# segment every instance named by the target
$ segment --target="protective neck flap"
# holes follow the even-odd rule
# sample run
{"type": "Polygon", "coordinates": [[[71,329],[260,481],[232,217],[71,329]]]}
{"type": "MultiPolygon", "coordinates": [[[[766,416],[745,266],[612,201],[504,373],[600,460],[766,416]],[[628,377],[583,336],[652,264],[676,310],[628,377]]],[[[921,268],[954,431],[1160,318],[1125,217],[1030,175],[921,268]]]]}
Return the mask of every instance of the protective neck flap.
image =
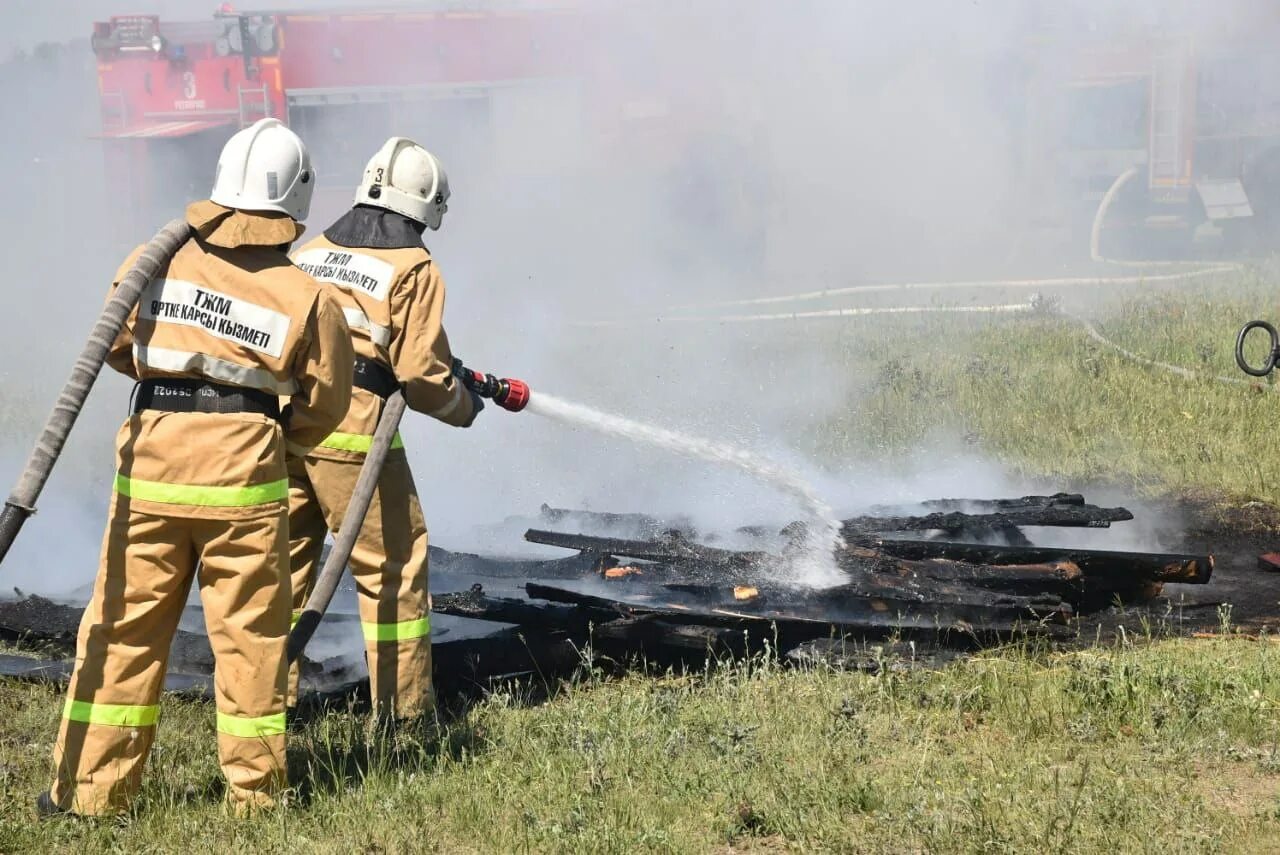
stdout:
{"type": "Polygon", "coordinates": [[[422,234],[425,229],[423,225],[400,214],[373,206],[358,205],[347,212],[324,232],[324,236],[331,242],[340,246],[355,248],[395,249],[423,247],[422,234]]]}
{"type": "Polygon", "coordinates": [[[186,210],[186,219],[200,240],[211,245],[227,249],[235,249],[241,247],[276,247],[290,245],[303,234],[303,226],[286,215],[273,212],[252,212],[233,209],[206,200],[190,204],[186,210]]]}

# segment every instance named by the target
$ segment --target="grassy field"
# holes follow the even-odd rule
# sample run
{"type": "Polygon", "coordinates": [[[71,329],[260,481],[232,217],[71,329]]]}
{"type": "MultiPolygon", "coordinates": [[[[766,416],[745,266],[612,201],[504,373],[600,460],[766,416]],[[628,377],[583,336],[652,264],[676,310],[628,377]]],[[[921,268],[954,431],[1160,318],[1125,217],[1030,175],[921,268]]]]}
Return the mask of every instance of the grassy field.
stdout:
{"type": "MultiPolygon", "coordinates": [[[[1114,481],[1153,495],[1207,494],[1235,501],[1259,500],[1280,506],[1280,432],[1271,429],[1280,413],[1280,397],[1266,380],[1252,388],[1206,380],[1194,383],[1135,363],[1090,339],[1078,322],[1057,313],[1036,318],[994,323],[979,317],[926,316],[925,320],[860,326],[837,339],[845,361],[864,377],[846,411],[813,431],[812,450],[833,461],[873,451],[892,457],[919,448],[938,436],[960,437],[1008,469],[1063,482],[1114,481]]],[[[1104,336],[1138,354],[1210,376],[1245,378],[1233,362],[1235,335],[1245,320],[1277,318],[1276,292],[1261,273],[1242,273],[1198,287],[1112,300],[1097,326],[1104,336]]]]}
{"type": "Polygon", "coordinates": [[[1155,646],[1139,643],[1065,654],[1015,648],[933,672],[887,670],[881,677],[779,668],[765,653],[749,664],[702,675],[579,680],[550,703],[526,709],[511,696],[495,696],[445,728],[442,738],[408,735],[367,742],[362,719],[339,711],[316,719],[292,743],[301,795],[293,808],[238,823],[220,810],[209,708],[166,699],[159,749],[138,813],[120,823],[63,822],[32,824],[26,804],[42,782],[58,703],[45,687],[7,686],[0,699],[5,719],[0,847],[7,851],[526,851],[705,851],[807,849],[846,851],[1280,851],[1280,749],[1280,660],[1271,641],[1166,641],[1155,646]]]}
{"type": "Polygon", "coordinates": [[[855,852],[950,851],[1280,851],[1280,661],[1270,641],[1171,641],[1152,646],[1140,643],[1061,655],[1014,648],[932,672],[887,670],[882,676],[781,669],[765,654],[749,664],[708,674],[602,681],[587,676],[547,704],[526,708],[508,696],[494,696],[434,739],[406,735],[369,744],[359,718],[337,712],[312,723],[294,740],[295,778],[303,792],[294,807],[248,821],[231,820],[219,808],[210,711],[203,705],[166,700],[157,757],[138,813],[119,823],[68,821],[32,825],[26,805],[43,780],[58,699],[48,688],[9,685],[0,696],[5,722],[0,848],[10,852],[87,850],[154,851],[720,851],[807,848],[855,852]]]}
{"type": "MultiPolygon", "coordinates": [[[[220,807],[211,707],[167,697],[156,754],[138,811],[121,822],[32,822],[31,802],[45,784],[60,698],[53,688],[0,684],[0,851],[258,852],[763,851],[798,849],[857,852],[1195,851],[1280,852],[1280,653],[1271,640],[1156,640],[1135,617],[1130,635],[1087,651],[1061,652],[1016,646],[933,671],[887,668],[878,676],[779,667],[767,650],[748,663],[690,675],[637,675],[608,680],[589,669],[545,703],[525,704],[518,694],[497,694],[435,730],[370,739],[361,715],[334,711],[304,723],[290,747],[297,796],[290,808],[239,822],[220,807]]],[[[1154,495],[1199,493],[1233,504],[1253,499],[1280,505],[1280,437],[1271,426],[1280,401],[1272,392],[1157,375],[1095,344],[1070,320],[1049,316],[1012,321],[937,320],[821,326],[818,335],[861,380],[843,414],[811,431],[809,449],[834,458],[874,451],[888,458],[955,435],[1012,469],[1079,484],[1106,476],[1154,495]]],[[[1274,311],[1263,276],[1117,302],[1103,316],[1103,333],[1143,355],[1217,374],[1236,375],[1230,352],[1238,324],[1274,311]]]]}

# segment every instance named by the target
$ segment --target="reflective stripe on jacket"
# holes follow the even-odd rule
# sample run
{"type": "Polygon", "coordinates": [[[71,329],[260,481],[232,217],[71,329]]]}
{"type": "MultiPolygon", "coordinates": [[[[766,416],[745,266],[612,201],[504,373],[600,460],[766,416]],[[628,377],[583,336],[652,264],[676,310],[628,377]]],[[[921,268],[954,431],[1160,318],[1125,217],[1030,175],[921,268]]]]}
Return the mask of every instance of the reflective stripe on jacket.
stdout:
{"type": "MultiPolygon", "coordinates": [[[[445,284],[428,251],[421,245],[371,248],[342,246],[327,235],[315,238],[292,256],[295,264],[326,286],[339,301],[350,329],[356,354],[389,365],[404,387],[408,407],[457,427],[469,424],[476,414],[469,394],[451,373],[452,355],[442,321],[446,294],[445,284]]],[[[366,450],[381,411],[381,399],[371,392],[358,388],[353,391],[352,404],[335,437],[322,441],[313,454],[345,460],[366,450]]]]}
{"type": "MultiPolygon", "coordinates": [[[[353,357],[350,334],[341,305],[315,281],[290,263],[282,245],[300,233],[298,225],[286,217],[238,212],[205,201],[188,207],[188,221],[197,232],[150,284],[111,348],[108,364],[132,378],[193,377],[260,390],[288,399],[290,415],[285,430],[274,420],[258,414],[176,413],[148,410],[132,416],[120,430],[116,490],[135,501],[197,509],[239,509],[283,500],[287,492],[283,440],[302,450],[317,445],[337,427],[349,408],[353,357]]],[[[138,252],[122,265],[115,282],[123,278],[138,252]]]]}

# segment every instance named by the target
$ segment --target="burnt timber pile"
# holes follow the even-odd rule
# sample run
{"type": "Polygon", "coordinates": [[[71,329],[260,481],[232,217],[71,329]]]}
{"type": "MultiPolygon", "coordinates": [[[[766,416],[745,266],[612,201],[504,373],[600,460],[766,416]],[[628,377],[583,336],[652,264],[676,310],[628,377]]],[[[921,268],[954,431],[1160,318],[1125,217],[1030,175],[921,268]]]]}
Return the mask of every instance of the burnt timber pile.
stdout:
{"type": "MultiPolygon", "coordinates": [[[[496,680],[525,676],[545,681],[581,666],[585,649],[611,661],[703,666],[709,655],[726,659],[769,647],[795,661],[818,659],[851,667],[878,667],[868,645],[907,644],[935,659],[1025,634],[1053,641],[1074,638],[1074,619],[1122,601],[1130,604],[1157,597],[1165,583],[1207,584],[1213,568],[1212,556],[1035,545],[1035,532],[1051,527],[1103,529],[1134,519],[1129,510],[1090,505],[1078,494],[992,500],[937,500],[905,508],[881,508],[842,523],[843,546],[833,557],[846,578],[831,588],[798,587],[793,583],[808,534],[803,525],[743,527],[726,537],[697,532],[687,520],[542,507],[525,541],[574,551],[560,559],[516,560],[431,549],[435,675],[442,694],[482,692],[496,680]]],[[[0,602],[0,639],[48,658],[0,656],[0,673],[39,679],[65,679],[80,608],[35,597],[0,602]]],[[[364,675],[355,614],[329,613],[323,623],[331,642],[303,663],[304,687],[321,696],[357,691],[364,675]]],[[[169,688],[209,692],[212,662],[197,606],[192,606],[172,649],[169,688]]]]}
{"type": "Polygon", "coordinates": [[[559,634],[586,642],[612,657],[641,655],[657,661],[704,659],[708,653],[736,655],[766,641],[797,659],[830,645],[901,639],[936,648],[971,649],[1022,633],[1055,639],[1072,637],[1072,618],[1122,601],[1134,603],[1158,596],[1164,583],[1207,584],[1213,568],[1212,556],[1036,546],[1027,531],[1045,527],[1102,529],[1134,519],[1129,510],[1094,506],[1077,493],[992,500],[941,500],[922,503],[917,514],[885,511],[844,521],[845,546],[834,557],[847,582],[821,590],[788,585],[805,529],[796,523],[771,536],[767,526],[738,529],[739,540],[758,541],[758,548],[732,549],[697,541],[691,528],[669,527],[646,515],[601,515],[543,507],[542,518],[552,525],[608,529],[624,523],[649,536],[628,538],[531,527],[524,536],[529,542],[575,550],[577,560],[593,567],[591,575],[557,582],[528,581],[518,595],[494,595],[479,581],[468,591],[434,595],[436,613],[514,624],[535,637],[559,634]]]}

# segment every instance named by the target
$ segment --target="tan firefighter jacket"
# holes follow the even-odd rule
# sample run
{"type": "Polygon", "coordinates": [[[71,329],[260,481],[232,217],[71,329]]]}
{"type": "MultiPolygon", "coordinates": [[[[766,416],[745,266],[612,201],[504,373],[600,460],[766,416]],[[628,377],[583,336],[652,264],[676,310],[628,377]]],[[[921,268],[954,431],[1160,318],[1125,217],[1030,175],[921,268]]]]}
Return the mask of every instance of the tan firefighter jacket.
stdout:
{"type": "MultiPolygon", "coordinates": [[[[315,238],[293,255],[294,264],[327,286],[340,303],[350,329],[356,355],[388,366],[402,385],[408,407],[454,426],[468,427],[477,412],[469,393],[451,372],[452,355],[442,322],[446,291],[440,272],[417,233],[407,233],[408,223],[396,215],[367,208],[355,208],[322,236],[315,238]],[[378,223],[385,219],[396,220],[390,240],[383,231],[370,236],[369,242],[380,246],[346,245],[359,238],[361,223],[378,223]],[[341,228],[355,221],[357,228],[341,228]]],[[[313,456],[335,459],[353,459],[368,451],[381,409],[382,398],[366,389],[354,388],[350,410],[336,432],[312,451],[313,456]]]]}
{"type": "MultiPolygon", "coordinates": [[[[129,418],[118,435],[116,490],[155,511],[227,518],[287,496],[284,441],[301,451],[320,443],[338,425],[349,408],[354,356],[342,307],[310,277],[291,264],[284,250],[301,232],[301,226],[285,216],[234,211],[207,201],[189,205],[186,218],[196,232],[146,289],[107,356],[110,366],[135,379],[170,377],[201,378],[223,384],[262,390],[288,400],[287,429],[268,416],[255,413],[220,414],[144,411],[129,418]]],[[[141,247],[119,268],[116,284],[126,275],[141,247]]]]}

